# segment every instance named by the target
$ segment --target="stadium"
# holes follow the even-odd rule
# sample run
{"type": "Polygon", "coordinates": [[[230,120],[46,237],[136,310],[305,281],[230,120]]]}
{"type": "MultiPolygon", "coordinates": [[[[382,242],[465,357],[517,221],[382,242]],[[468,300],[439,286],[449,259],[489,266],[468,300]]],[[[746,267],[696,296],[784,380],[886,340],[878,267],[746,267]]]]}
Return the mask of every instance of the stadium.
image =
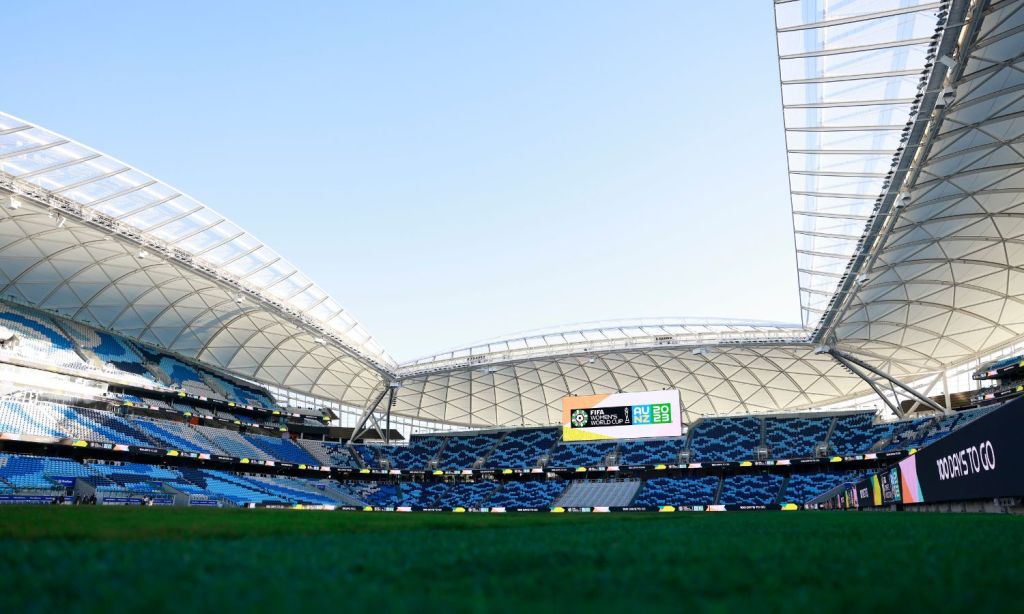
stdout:
{"type": "Polygon", "coordinates": [[[168,608],[168,586],[191,584],[202,590],[175,597],[181,607],[268,607],[268,603],[408,609],[423,607],[475,610],[523,607],[741,607],[770,593],[768,608],[842,605],[870,596],[830,586],[816,574],[842,574],[884,602],[918,586],[918,607],[998,606],[1013,588],[1022,533],[1015,517],[1024,496],[1024,225],[1024,2],[1017,0],[868,1],[774,0],[781,95],[799,287],[800,324],[686,317],[605,321],[528,332],[399,362],[327,291],[233,219],[141,170],[62,134],[0,111],[0,468],[0,586],[19,606],[47,609],[64,603],[44,588],[55,583],[88,609],[112,606],[168,608]],[[516,588],[574,572],[591,584],[646,559],[652,568],[620,571],[628,583],[651,582],[689,595],[668,598],[666,588],[638,600],[600,588],[583,595],[522,595],[516,588]],[[928,566],[908,553],[934,547],[932,564],[948,572],[889,578],[883,560],[906,569],[928,566]],[[148,569],[136,595],[109,579],[134,566],[148,569]],[[212,569],[243,590],[205,600],[220,587],[212,569]],[[876,563],[870,570],[829,566],[839,549],[843,560],[876,563]],[[383,592],[407,582],[416,589],[386,602],[383,592]],[[757,570],[761,584],[746,585],[737,568],[757,570]],[[952,573],[954,559],[972,571],[952,573]]]}

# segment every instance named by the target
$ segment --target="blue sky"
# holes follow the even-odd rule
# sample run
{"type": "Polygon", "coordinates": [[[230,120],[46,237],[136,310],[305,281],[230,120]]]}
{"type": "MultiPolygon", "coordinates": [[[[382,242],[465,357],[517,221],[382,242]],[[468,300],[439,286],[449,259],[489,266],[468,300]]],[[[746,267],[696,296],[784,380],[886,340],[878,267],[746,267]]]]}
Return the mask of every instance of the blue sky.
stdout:
{"type": "Polygon", "coordinates": [[[475,1],[459,2],[174,2],[24,2],[5,7],[5,87],[0,108],[113,155],[197,197],[262,239],[330,291],[400,360],[519,330],[600,319],[675,315],[798,321],[799,314],[771,2],[475,1]]]}

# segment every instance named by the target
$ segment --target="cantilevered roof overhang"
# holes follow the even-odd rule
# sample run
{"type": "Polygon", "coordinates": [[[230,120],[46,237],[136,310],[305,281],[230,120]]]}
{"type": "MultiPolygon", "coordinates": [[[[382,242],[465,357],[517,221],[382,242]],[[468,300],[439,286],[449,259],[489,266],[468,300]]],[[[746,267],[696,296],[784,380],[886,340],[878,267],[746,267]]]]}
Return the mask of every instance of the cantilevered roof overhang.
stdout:
{"type": "Polygon", "coordinates": [[[257,380],[362,406],[380,399],[391,381],[399,387],[393,409],[398,414],[468,426],[537,425],[558,422],[561,397],[573,394],[679,387],[691,417],[820,407],[867,393],[864,382],[815,348],[825,343],[855,354],[906,380],[964,363],[1020,339],[1023,329],[1024,207],[1024,2],[1019,0],[930,2],[923,0],[775,0],[781,79],[802,308],[801,325],[675,318],[601,323],[522,334],[397,364],[337,302],[269,248],[194,199],[118,161],[30,123],[0,114],[0,197],[13,194],[24,205],[0,213],[0,295],[85,320],[257,380]]]}
{"type": "Polygon", "coordinates": [[[972,2],[964,12],[955,44],[939,52],[928,92],[940,99],[917,123],[922,135],[904,155],[906,172],[901,181],[888,187],[893,203],[880,211],[874,233],[849,271],[847,281],[854,281],[849,291],[835,302],[830,325],[816,333],[852,347],[870,348],[881,356],[922,369],[962,364],[1018,341],[1024,330],[1024,126],[1024,1],[972,2]]]}
{"type": "Polygon", "coordinates": [[[23,120],[0,113],[0,281],[0,296],[89,322],[252,379],[364,407],[376,396],[394,367],[394,361],[339,303],[266,245],[197,200],[109,156],[23,120]]]}
{"type": "Polygon", "coordinates": [[[560,422],[562,398],[569,395],[679,388],[689,418],[809,408],[863,393],[866,387],[862,381],[828,356],[816,354],[807,330],[798,325],[716,319],[667,318],[594,323],[517,335],[405,363],[398,370],[400,385],[392,411],[398,414],[468,426],[541,425],[560,422]]]}

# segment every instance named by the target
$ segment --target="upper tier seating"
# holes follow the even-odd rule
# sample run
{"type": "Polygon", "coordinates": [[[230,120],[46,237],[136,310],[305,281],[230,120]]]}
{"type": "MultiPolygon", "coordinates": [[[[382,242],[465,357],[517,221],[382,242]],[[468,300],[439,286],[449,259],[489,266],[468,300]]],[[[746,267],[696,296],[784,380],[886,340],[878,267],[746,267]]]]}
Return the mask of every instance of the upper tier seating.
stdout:
{"type": "Polygon", "coordinates": [[[932,417],[923,417],[901,422],[894,424],[893,434],[889,442],[883,449],[887,451],[893,450],[908,449],[913,446],[913,443],[923,436],[925,430],[925,425],[932,423],[936,420],[932,417]]]}
{"type": "Polygon", "coordinates": [[[156,380],[146,367],[140,355],[129,344],[118,337],[97,329],[91,328],[76,322],[66,320],[61,323],[78,345],[83,348],[90,351],[107,364],[120,371],[144,377],[150,381],[156,380]]]}
{"type": "Polygon", "coordinates": [[[759,475],[737,475],[729,476],[724,479],[719,498],[719,504],[726,505],[732,504],[743,505],[771,505],[776,503],[779,497],[782,483],[782,475],[764,473],[759,475]]]}
{"type": "Polygon", "coordinates": [[[548,466],[556,467],[604,466],[606,457],[614,453],[618,446],[618,442],[591,442],[587,443],[562,443],[555,447],[548,466]]]}
{"type": "MultiPolygon", "coordinates": [[[[339,467],[359,468],[359,466],[353,458],[349,448],[343,443],[339,442],[321,441],[300,439],[296,442],[301,446],[318,461],[316,464],[339,467]]],[[[372,465],[374,468],[378,465],[372,465]]]]}
{"type": "Polygon", "coordinates": [[[274,460],[271,456],[260,449],[247,440],[239,432],[199,425],[194,427],[202,435],[227,454],[234,457],[261,460],[274,460]]]}
{"type": "Polygon", "coordinates": [[[486,504],[490,507],[518,507],[541,508],[551,507],[554,501],[565,489],[567,483],[559,481],[510,481],[504,483],[488,497],[486,504]]]}
{"type": "Polygon", "coordinates": [[[464,436],[450,436],[442,451],[439,462],[439,467],[443,469],[455,469],[472,468],[477,460],[483,458],[492,450],[502,437],[504,433],[491,433],[487,434],[464,436]]]}
{"type": "Polygon", "coordinates": [[[390,461],[392,467],[404,469],[425,469],[428,462],[436,457],[444,442],[444,437],[426,435],[422,436],[413,435],[410,439],[409,444],[404,446],[379,446],[378,450],[390,461]]]}
{"type": "Polygon", "coordinates": [[[922,448],[985,415],[1002,406],[1000,404],[991,406],[957,412],[951,415],[944,417],[926,427],[916,440],[910,443],[907,447],[922,448]]]}
{"type": "Polygon", "coordinates": [[[32,312],[0,301],[0,326],[9,329],[19,337],[12,351],[16,355],[26,359],[56,366],[81,370],[89,369],[89,365],[75,350],[73,342],[46,316],[40,312],[32,312]]]}
{"type": "Polygon", "coordinates": [[[981,378],[988,375],[989,371],[994,371],[1011,365],[1018,364],[1024,360],[1024,355],[1014,355],[996,361],[986,365],[978,369],[974,372],[976,378],[981,378]]]}
{"type": "Polygon", "coordinates": [[[750,460],[754,458],[754,449],[761,443],[761,422],[759,418],[743,417],[736,418],[703,419],[692,428],[690,441],[691,461],[696,462],[721,461],[750,460]]]}
{"type": "Polygon", "coordinates": [[[210,372],[206,372],[205,377],[218,385],[225,391],[228,400],[244,406],[250,406],[268,409],[274,409],[276,404],[268,394],[251,387],[234,382],[226,378],[210,372]]]}
{"type": "Polygon", "coordinates": [[[133,424],[144,432],[157,444],[172,449],[189,452],[228,455],[216,446],[191,427],[185,424],[165,420],[142,418],[133,418],[133,424]]]}
{"type": "Polygon", "coordinates": [[[559,438],[559,433],[558,429],[543,428],[541,429],[519,429],[511,430],[488,457],[484,466],[494,468],[529,468],[535,466],[540,456],[549,452],[559,438]]]}
{"type": "Polygon", "coordinates": [[[622,441],[619,450],[620,455],[619,464],[624,465],[674,464],[679,462],[679,453],[685,445],[685,439],[681,438],[659,440],[644,440],[622,441]]]}
{"type": "Polygon", "coordinates": [[[246,440],[261,450],[272,459],[298,464],[311,465],[320,465],[320,461],[307,451],[290,440],[280,437],[272,437],[250,433],[242,435],[246,440]]]}
{"type": "MultiPolygon", "coordinates": [[[[380,468],[377,446],[366,444],[353,444],[350,448],[362,461],[363,465],[369,468],[380,468]]],[[[351,466],[358,467],[356,460],[353,457],[351,466]]]]}
{"type": "Polygon", "coordinates": [[[870,451],[878,441],[890,439],[895,428],[894,423],[881,423],[873,425],[874,413],[868,412],[837,417],[831,434],[829,438],[829,446],[832,453],[840,456],[862,454],[870,451]]]}
{"type": "Polygon", "coordinates": [[[139,351],[144,359],[156,365],[167,377],[172,383],[188,394],[225,401],[224,396],[213,390],[205,381],[197,369],[173,357],[142,345],[137,345],[139,351]]]}
{"type": "Polygon", "coordinates": [[[639,506],[660,506],[664,505],[679,506],[709,505],[714,504],[720,481],[718,476],[701,476],[703,477],[685,478],[661,477],[646,480],[631,504],[639,506]]]}
{"type": "Polygon", "coordinates": [[[769,450],[769,457],[775,459],[798,458],[814,457],[817,444],[824,442],[832,421],[832,416],[827,417],[775,418],[769,417],[765,419],[765,442],[769,450]]]}

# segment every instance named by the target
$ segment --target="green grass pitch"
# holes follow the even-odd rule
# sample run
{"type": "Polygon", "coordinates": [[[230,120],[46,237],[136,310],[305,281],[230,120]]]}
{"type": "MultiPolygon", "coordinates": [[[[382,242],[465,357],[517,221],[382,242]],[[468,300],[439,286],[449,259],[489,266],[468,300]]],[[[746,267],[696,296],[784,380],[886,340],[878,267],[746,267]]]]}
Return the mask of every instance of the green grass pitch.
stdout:
{"type": "Polygon", "coordinates": [[[1024,518],[998,515],[827,512],[627,514],[419,514],[250,510],[0,507],[0,610],[7,612],[73,610],[170,612],[255,610],[302,611],[510,611],[547,612],[606,611],[707,611],[910,610],[977,611],[1020,605],[1024,518]]]}

